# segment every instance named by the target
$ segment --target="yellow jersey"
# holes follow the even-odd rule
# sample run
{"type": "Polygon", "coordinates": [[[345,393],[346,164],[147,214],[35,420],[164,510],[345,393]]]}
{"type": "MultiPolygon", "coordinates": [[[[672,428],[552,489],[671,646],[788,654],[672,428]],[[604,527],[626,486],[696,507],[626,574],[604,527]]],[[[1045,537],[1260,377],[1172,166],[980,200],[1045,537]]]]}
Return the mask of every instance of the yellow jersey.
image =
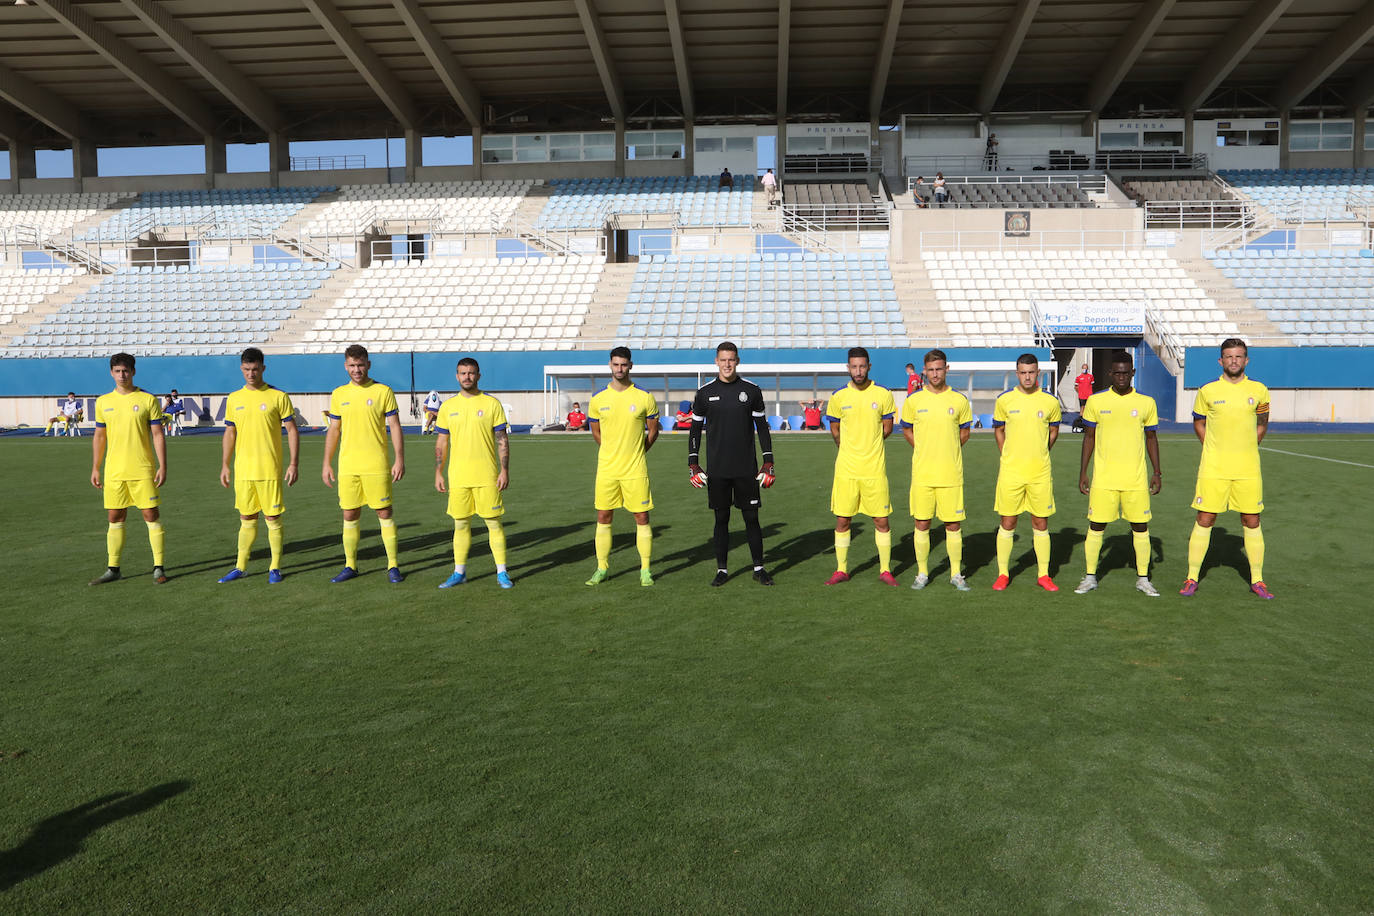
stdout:
{"type": "Polygon", "coordinates": [[[341,424],[341,439],[338,476],[357,476],[390,474],[391,462],[388,458],[387,418],[400,413],[392,389],[371,379],[366,385],[356,385],[350,382],[337,388],[331,393],[329,415],[331,420],[338,419],[341,424]]]}
{"type": "Polygon", "coordinates": [[[1055,397],[1039,389],[1027,395],[1019,386],[1000,394],[994,404],[993,427],[1005,427],[1005,439],[1001,455],[999,473],[1005,473],[1014,479],[1029,482],[1049,478],[1051,474],[1051,464],[1048,445],[1048,426],[1061,420],[1060,404],[1055,397]]]}
{"type": "Polygon", "coordinates": [[[1263,384],[1243,376],[1239,381],[1231,383],[1224,376],[1198,389],[1193,409],[1193,418],[1207,420],[1198,477],[1232,479],[1257,479],[1261,477],[1257,432],[1258,419],[1269,415],[1269,392],[1263,384]]]}
{"type": "Polygon", "coordinates": [[[1148,488],[1148,481],[1144,432],[1158,430],[1157,406],[1154,399],[1133,389],[1125,395],[1118,395],[1112,388],[1090,395],[1083,407],[1081,416],[1084,426],[1096,429],[1093,456],[1092,486],[1114,490],[1143,490],[1148,488]]]}
{"type": "Polygon", "coordinates": [[[645,478],[649,477],[645,452],[645,423],[659,418],[659,408],[654,396],[632,384],[622,392],[608,386],[594,394],[588,406],[588,422],[598,424],[600,439],[597,474],[608,479],[624,479],[645,478]]]}
{"type": "Polygon", "coordinates": [[[151,426],[163,424],[164,416],[157,396],[136,388],[126,395],[114,390],[96,399],[94,419],[97,427],[106,430],[106,447],[104,477],[108,480],[141,480],[153,478],[157,467],[156,457],[152,445],[151,426]]]}
{"type": "Polygon", "coordinates": [[[444,401],[438,410],[437,426],[440,435],[450,436],[448,478],[450,487],[494,487],[500,471],[495,432],[507,429],[507,420],[501,401],[480,391],[470,396],[461,393],[444,401]]]}
{"type": "Polygon", "coordinates": [[[234,446],[234,473],[237,480],[277,480],[283,477],[281,424],[294,418],[294,406],[286,393],[269,385],[261,389],[254,390],[246,386],[230,394],[226,401],[225,425],[234,427],[236,431],[234,446]]]}
{"type": "Polygon", "coordinates": [[[896,408],[892,392],[873,382],[860,391],[852,382],[831,394],[826,410],[831,422],[840,422],[840,438],[834,476],[849,479],[886,479],[885,451],[883,431],[883,420],[895,418],[896,408]]]}
{"type": "Polygon", "coordinates": [[[907,396],[902,408],[900,420],[902,428],[912,428],[915,442],[912,459],[912,480],[915,485],[931,487],[951,487],[963,485],[962,450],[959,431],[972,425],[971,404],[965,395],[948,387],[938,394],[924,388],[907,396]]]}

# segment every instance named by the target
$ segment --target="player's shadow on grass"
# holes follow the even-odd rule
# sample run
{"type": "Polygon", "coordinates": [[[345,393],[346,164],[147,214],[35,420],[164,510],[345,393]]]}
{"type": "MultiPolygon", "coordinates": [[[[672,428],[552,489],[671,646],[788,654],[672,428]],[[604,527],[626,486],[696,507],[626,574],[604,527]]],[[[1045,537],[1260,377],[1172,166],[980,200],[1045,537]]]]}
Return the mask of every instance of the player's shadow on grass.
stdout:
{"type": "Polygon", "coordinates": [[[1199,576],[1205,580],[1209,571],[1221,567],[1228,567],[1235,570],[1240,579],[1248,587],[1250,583],[1250,567],[1248,558],[1244,552],[1243,535],[1232,534],[1225,528],[1214,526],[1207,556],[1199,576]]]}
{"type": "MultiPolygon", "coordinates": [[[[1132,536],[1128,530],[1124,533],[1109,537],[1104,542],[1104,546],[1100,556],[1097,576],[1100,581],[1104,581],[1106,577],[1117,572],[1135,577],[1135,554],[1132,536]]],[[[1164,561],[1163,540],[1157,537],[1151,537],[1151,570],[1164,561]]]]}
{"type": "MultiPolygon", "coordinates": [[[[342,550],[341,533],[337,531],[331,534],[305,539],[286,539],[283,550],[286,569],[290,571],[305,571],[327,567],[342,563],[342,550]],[[299,565],[293,561],[302,559],[299,555],[332,548],[329,559],[311,564],[299,565]]],[[[212,560],[203,560],[190,565],[173,567],[174,577],[216,571],[225,572],[238,560],[235,552],[212,560]]],[[[384,556],[385,552],[374,517],[371,530],[363,521],[363,545],[359,551],[359,559],[384,556]]],[[[260,531],[257,543],[250,555],[250,563],[264,565],[270,560],[270,546],[265,546],[266,536],[260,531]]],[[[421,541],[434,537],[451,537],[444,535],[423,535],[398,541],[398,550],[404,552],[408,547],[419,548],[421,541]]],[[[404,522],[397,525],[399,536],[405,529],[417,527],[420,522],[404,522]]]]}
{"type": "MultiPolygon", "coordinates": [[[[592,565],[595,561],[595,522],[590,522],[558,527],[536,528],[508,538],[508,547],[512,552],[543,543],[551,543],[570,536],[579,535],[573,543],[540,554],[533,562],[524,562],[510,570],[512,575],[525,578],[567,566],[587,567],[586,574],[590,575],[592,565]]],[[[635,551],[635,532],[632,524],[628,532],[619,531],[613,532],[613,559],[623,556],[622,551],[627,551],[634,559],[633,568],[637,575],[639,557],[635,551]]],[[[652,524],[656,538],[670,526],[652,524]]],[[[479,546],[474,538],[474,551],[479,546]]]]}
{"type": "MultiPolygon", "coordinates": [[[[670,575],[681,572],[703,563],[708,564],[714,576],[715,563],[712,528],[715,522],[712,518],[712,525],[704,529],[704,539],[702,543],[666,555],[655,562],[655,567],[661,571],[661,575],[670,575]]],[[[736,515],[732,520],[729,553],[733,569],[752,571],[752,559],[748,553],[747,536],[742,522],[736,515]]],[[[765,551],[765,569],[768,552],[768,542],[782,530],[779,524],[761,525],[765,551]]]]}
{"type": "Polygon", "coordinates": [[[765,540],[765,554],[781,558],[777,563],[769,568],[771,573],[776,576],[802,563],[827,553],[831,556],[829,562],[833,565],[834,530],[827,528],[807,532],[771,547],[765,540]]]}
{"type": "MultiPolygon", "coordinates": [[[[1051,533],[1051,545],[1049,561],[1049,575],[1053,578],[1065,567],[1072,556],[1075,547],[1084,537],[1076,527],[1065,527],[1051,533]]],[[[1038,565],[1033,546],[1031,529],[1027,523],[1018,524],[1017,532],[1019,536],[1013,554],[1013,561],[1009,569],[1009,574],[1013,579],[1023,572],[1038,572],[1038,565]]]]}
{"type": "Polygon", "coordinates": [[[141,814],[187,790],[191,785],[190,781],[179,780],[158,785],[137,794],[123,792],[107,795],[40,821],[32,827],[28,837],[18,845],[0,853],[0,892],[4,892],[82,852],[85,839],[97,830],[122,819],[141,814]]]}

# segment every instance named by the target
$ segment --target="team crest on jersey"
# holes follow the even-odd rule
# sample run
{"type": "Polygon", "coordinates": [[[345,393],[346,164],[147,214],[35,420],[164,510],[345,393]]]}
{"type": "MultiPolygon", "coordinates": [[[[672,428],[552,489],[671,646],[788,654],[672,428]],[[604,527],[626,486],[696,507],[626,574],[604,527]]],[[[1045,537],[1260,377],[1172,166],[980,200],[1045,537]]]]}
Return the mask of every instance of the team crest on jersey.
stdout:
{"type": "Polygon", "coordinates": [[[637,405],[628,405],[627,410],[633,414],[637,409],[637,405]]]}
{"type": "Polygon", "coordinates": [[[1248,399],[1248,403],[1251,405],[1255,405],[1255,399],[1252,397],[1248,399]]]}
{"type": "Polygon", "coordinates": [[[476,416],[480,418],[484,416],[484,412],[481,408],[476,411],[476,416]]]}
{"type": "Polygon", "coordinates": [[[1042,409],[1041,411],[1037,411],[1037,418],[1039,418],[1043,419],[1044,417],[1044,412],[1042,409]]]}
{"type": "Polygon", "coordinates": [[[877,402],[872,402],[871,404],[871,408],[876,410],[879,406],[877,402]]]}
{"type": "Polygon", "coordinates": [[[373,399],[369,398],[366,402],[367,407],[368,406],[373,406],[373,399]]]}
{"type": "Polygon", "coordinates": [[[137,414],[140,410],[140,406],[135,404],[136,405],[132,405],[132,411],[137,414]]]}
{"type": "Polygon", "coordinates": [[[260,404],[260,408],[259,406],[260,411],[266,411],[268,405],[264,404],[260,404]]]}
{"type": "Polygon", "coordinates": [[[955,411],[955,410],[952,406],[947,409],[948,414],[952,416],[954,415],[955,411]]]}
{"type": "Polygon", "coordinates": [[[1138,410],[1133,409],[1130,414],[1133,417],[1138,417],[1139,413],[1138,410]]]}
{"type": "Polygon", "coordinates": [[[742,403],[747,402],[748,397],[746,392],[741,391],[738,396],[738,400],[742,403]]]}

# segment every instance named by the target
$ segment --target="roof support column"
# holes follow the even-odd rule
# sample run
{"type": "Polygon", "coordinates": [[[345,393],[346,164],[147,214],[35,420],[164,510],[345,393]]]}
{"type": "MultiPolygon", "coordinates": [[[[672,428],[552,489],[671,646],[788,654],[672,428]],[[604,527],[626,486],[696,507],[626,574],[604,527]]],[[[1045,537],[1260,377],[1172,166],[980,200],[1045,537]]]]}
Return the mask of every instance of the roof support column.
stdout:
{"type": "Polygon", "coordinates": [[[1190,156],[1195,154],[1194,125],[1195,115],[1195,111],[1186,111],[1184,115],[1184,154],[1190,156]]]}
{"type": "Polygon", "coordinates": [[[98,177],[98,168],[97,149],[94,141],[82,138],[72,140],[73,179],[79,192],[85,192],[85,179],[98,177]]]}
{"type": "Polygon", "coordinates": [[[1353,114],[1353,145],[1352,168],[1364,168],[1368,157],[1364,148],[1368,109],[1365,105],[1354,109],[1353,114]]]}
{"type": "Polygon", "coordinates": [[[1287,109],[1280,111],[1280,152],[1279,167],[1286,169],[1290,167],[1289,143],[1290,139],[1290,122],[1291,112],[1287,109]]]}
{"type": "Polygon", "coordinates": [[[281,173],[290,171],[290,163],[289,140],[283,132],[276,131],[269,134],[268,142],[269,148],[269,160],[268,164],[269,178],[269,186],[275,188],[280,187],[280,179],[281,173]]]}
{"type": "Polygon", "coordinates": [[[684,150],[685,172],[685,176],[691,176],[695,174],[694,146],[694,133],[695,125],[690,119],[684,122],[684,150]]]}
{"type": "Polygon", "coordinates": [[[35,179],[37,175],[36,162],[36,151],[33,147],[25,145],[12,138],[8,143],[8,154],[10,170],[10,186],[9,193],[22,193],[23,187],[23,182],[35,179]]]}
{"type": "Polygon", "coordinates": [[[227,143],[220,137],[209,135],[204,138],[206,183],[206,189],[216,188],[217,176],[227,172],[227,143]]]}
{"type": "Polygon", "coordinates": [[[405,181],[409,183],[416,181],[417,169],[423,164],[422,137],[420,130],[408,127],[404,132],[405,154],[405,181]]]}
{"type": "Polygon", "coordinates": [[[787,122],[785,116],[779,115],[777,122],[775,150],[776,162],[775,174],[780,186],[784,175],[784,166],[787,153],[787,122]]]}
{"type": "Polygon", "coordinates": [[[483,176],[482,145],[483,129],[480,124],[473,124],[471,130],[472,148],[473,176],[474,180],[481,180],[483,176]]]}
{"type": "Polygon", "coordinates": [[[614,171],[615,177],[626,177],[626,123],[623,117],[618,117],[615,121],[615,148],[614,171]]]}

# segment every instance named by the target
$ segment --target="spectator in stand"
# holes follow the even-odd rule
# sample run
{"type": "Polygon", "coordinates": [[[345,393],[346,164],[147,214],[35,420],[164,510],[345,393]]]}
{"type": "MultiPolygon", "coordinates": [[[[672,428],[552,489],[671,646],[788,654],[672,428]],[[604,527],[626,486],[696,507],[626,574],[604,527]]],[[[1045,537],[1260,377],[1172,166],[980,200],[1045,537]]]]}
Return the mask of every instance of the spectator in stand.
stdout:
{"type": "Polygon", "coordinates": [[[925,193],[927,186],[924,181],[923,176],[918,176],[912,188],[913,201],[918,208],[927,208],[927,198],[925,193]]]}
{"type": "Polygon", "coordinates": [[[566,431],[577,431],[585,429],[587,420],[585,413],[581,410],[579,402],[574,402],[572,409],[567,415],[566,420],[566,431]]]}
{"type": "Polygon", "coordinates": [[[675,414],[673,429],[677,431],[685,430],[690,431],[692,423],[692,401],[684,400],[679,402],[679,407],[675,414]]]}
{"type": "Polygon", "coordinates": [[[997,148],[999,144],[995,133],[990,133],[987,140],[985,152],[984,163],[985,170],[993,171],[997,170],[998,158],[997,148]]]}
{"type": "Polygon", "coordinates": [[[946,183],[942,172],[937,172],[937,176],[933,184],[934,194],[934,198],[937,205],[943,205],[948,202],[949,193],[946,187],[946,183]]]}
{"type": "Polygon", "coordinates": [[[914,364],[908,363],[905,367],[907,374],[907,380],[906,391],[908,396],[923,389],[924,385],[922,374],[916,371],[914,364]]]}
{"type": "Polygon", "coordinates": [[[1075,388],[1080,404],[1080,411],[1087,400],[1094,392],[1094,386],[1095,380],[1087,364],[1082,364],[1080,373],[1075,379],[1075,388]]]}
{"type": "Polygon", "coordinates": [[[734,185],[733,176],[728,168],[724,168],[719,178],[719,187],[733,189],[734,185]]]}
{"type": "Polygon", "coordinates": [[[803,420],[802,429],[807,430],[818,430],[822,428],[821,402],[816,400],[798,402],[803,411],[803,420]]]}
{"type": "Polygon", "coordinates": [[[772,208],[776,205],[777,185],[777,180],[772,169],[770,167],[760,181],[766,194],[768,207],[772,208]]]}

